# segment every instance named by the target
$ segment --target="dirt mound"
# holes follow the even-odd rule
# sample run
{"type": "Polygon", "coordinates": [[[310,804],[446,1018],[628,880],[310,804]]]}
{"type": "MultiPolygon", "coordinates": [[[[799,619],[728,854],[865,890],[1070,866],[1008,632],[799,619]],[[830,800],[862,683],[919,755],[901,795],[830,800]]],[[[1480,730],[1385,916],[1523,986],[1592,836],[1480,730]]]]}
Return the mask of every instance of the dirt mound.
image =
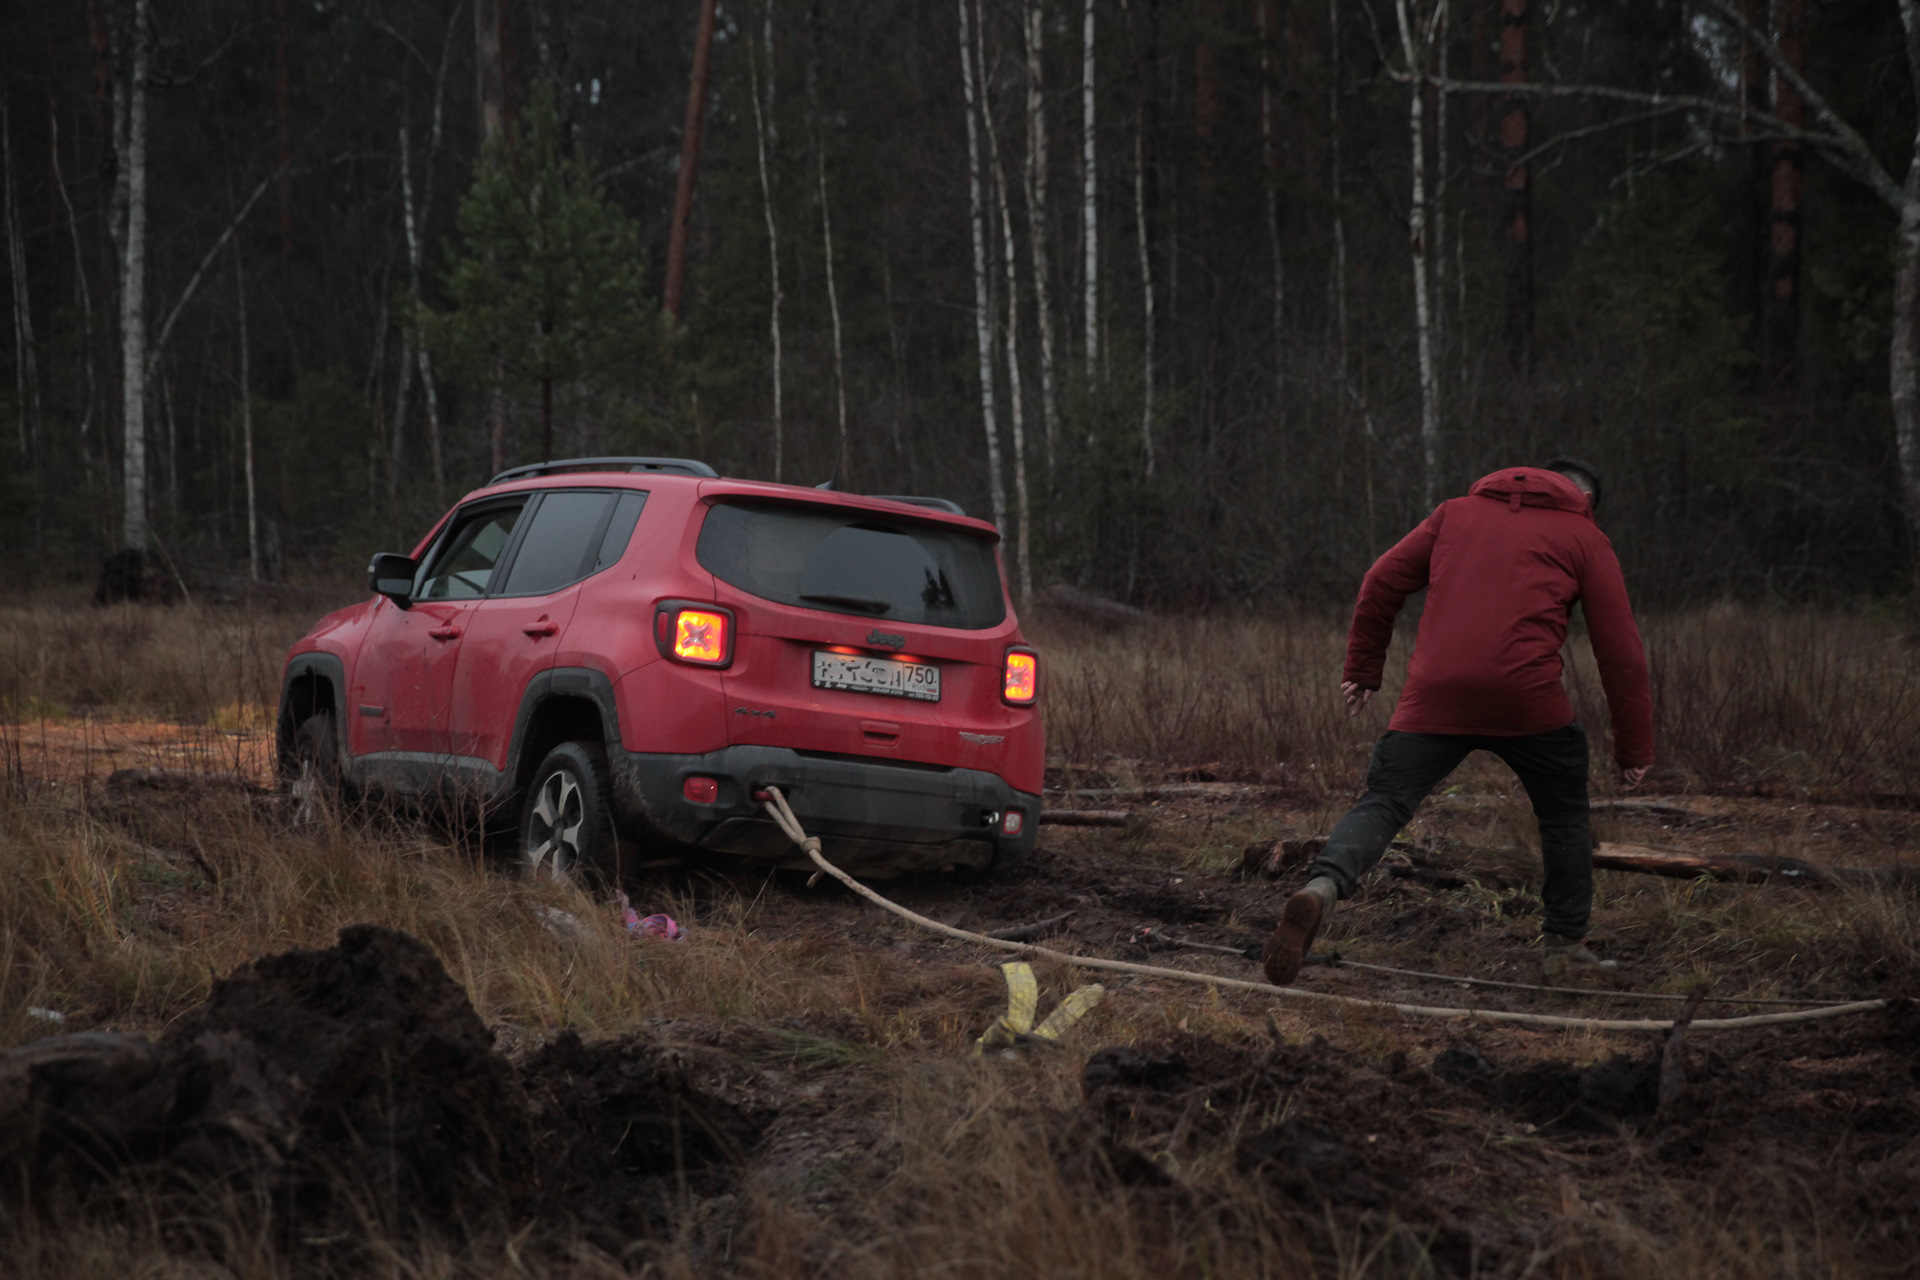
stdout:
{"type": "Polygon", "coordinates": [[[207,1001],[154,1042],[142,1037],[93,1032],[40,1041],[0,1058],[0,1197],[15,1204],[138,1187],[195,1191],[226,1186],[266,1200],[289,1228],[363,1226],[369,1214],[396,1230],[591,1223],[613,1243],[650,1232],[674,1205],[722,1192],[766,1117],[709,1092],[716,1070],[640,1037],[587,1045],[569,1033],[516,1069],[493,1049],[493,1035],[427,947],[404,933],[362,924],[344,930],[334,948],[294,951],[253,962],[216,983],[207,1001]]]}
{"type": "Polygon", "coordinates": [[[216,983],[206,1003],[176,1024],[157,1044],[138,1037],[91,1035],[40,1042],[1,1065],[0,1152],[23,1185],[81,1188],[135,1170],[194,1187],[231,1182],[265,1190],[300,1219],[327,1219],[339,1191],[349,1188],[399,1217],[443,1224],[525,1208],[529,1186],[518,1153],[527,1146],[530,1112],[505,1061],[492,1051],[492,1036],[431,952],[406,934],[363,924],[344,930],[333,949],[297,950],[254,962],[216,983]]]}

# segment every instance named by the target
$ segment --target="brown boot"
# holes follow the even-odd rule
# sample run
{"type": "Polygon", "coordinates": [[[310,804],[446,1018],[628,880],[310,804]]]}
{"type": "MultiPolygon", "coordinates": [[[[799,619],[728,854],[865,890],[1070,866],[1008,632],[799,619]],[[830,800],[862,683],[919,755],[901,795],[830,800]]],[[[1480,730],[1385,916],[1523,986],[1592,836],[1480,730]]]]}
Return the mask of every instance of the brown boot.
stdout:
{"type": "Polygon", "coordinates": [[[1263,966],[1268,981],[1277,986],[1286,985],[1296,977],[1324,918],[1338,898],[1338,887],[1330,877],[1316,877],[1287,900],[1278,925],[1265,944],[1263,955],[1263,966]]]}

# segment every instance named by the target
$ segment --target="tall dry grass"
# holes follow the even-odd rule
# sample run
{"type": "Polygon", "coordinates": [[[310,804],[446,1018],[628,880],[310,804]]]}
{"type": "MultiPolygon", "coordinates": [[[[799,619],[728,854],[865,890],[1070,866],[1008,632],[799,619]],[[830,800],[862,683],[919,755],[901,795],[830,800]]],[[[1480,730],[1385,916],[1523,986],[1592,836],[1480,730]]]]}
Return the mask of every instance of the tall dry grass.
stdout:
{"type": "MultiPolygon", "coordinates": [[[[1043,615],[1030,628],[1043,652],[1049,760],[1070,772],[1125,773],[1128,761],[1202,766],[1340,792],[1357,780],[1404,676],[1414,625],[1409,618],[1392,648],[1385,687],[1371,710],[1347,718],[1337,689],[1345,645],[1344,622],[1326,617],[1153,619],[1120,632],[1099,632],[1043,615]]],[[[1642,619],[1653,685],[1659,757],[1656,787],[1920,798],[1920,636],[1903,623],[1859,614],[1725,604],[1642,619]]],[[[284,655],[317,613],[201,605],[91,607],[43,604],[0,607],[0,716],[18,722],[83,714],[207,723],[269,724],[284,655]]],[[[1596,769],[1605,769],[1608,714],[1590,652],[1578,629],[1568,648],[1567,687],[1596,741],[1596,769]]]]}
{"type": "MultiPolygon", "coordinates": [[[[1642,620],[1654,699],[1658,760],[1653,787],[1674,790],[1754,790],[1920,800],[1920,637],[1903,624],[1860,615],[1720,605],[1642,620]]],[[[1347,718],[1338,689],[1345,647],[1344,626],[1328,618],[1237,619],[1154,620],[1112,635],[1041,623],[1050,757],[1059,765],[1111,774],[1131,759],[1192,766],[1212,763],[1277,780],[1349,787],[1356,781],[1402,682],[1414,632],[1411,620],[1403,625],[1390,654],[1385,685],[1372,708],[1347,718]]],[[[1610,718],[1590,649],[1578,627],[1568,646],[1567,683],[1578,713],[1595,739],[1596,772],[1607,769],[1610,718]]]]}

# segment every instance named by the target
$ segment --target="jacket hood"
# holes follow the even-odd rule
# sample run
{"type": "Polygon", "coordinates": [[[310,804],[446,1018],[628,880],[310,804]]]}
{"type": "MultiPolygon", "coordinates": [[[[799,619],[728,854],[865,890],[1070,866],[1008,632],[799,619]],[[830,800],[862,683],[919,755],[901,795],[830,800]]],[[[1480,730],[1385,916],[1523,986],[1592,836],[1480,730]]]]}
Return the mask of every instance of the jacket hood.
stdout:
{"type": "Polygon", "coordinates": [[[1574,482],[1557,473],[1531,467],[1513,467],[1494,472],[1480,479],[1469,489],[1470,496],[1481,497],[1506,503],[1515,510],[1522,506],[1548,508],[1591,517],[1591,508],[1587,497],[1574,482]]]}

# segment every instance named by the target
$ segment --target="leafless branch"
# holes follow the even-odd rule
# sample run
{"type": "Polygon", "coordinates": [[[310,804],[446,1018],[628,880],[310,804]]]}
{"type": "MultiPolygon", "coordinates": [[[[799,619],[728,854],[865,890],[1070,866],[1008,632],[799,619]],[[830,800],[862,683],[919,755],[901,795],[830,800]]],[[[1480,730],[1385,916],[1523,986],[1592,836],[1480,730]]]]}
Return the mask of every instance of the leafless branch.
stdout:
{"type": "Polygon", "coordinates": [[[1897,211],[1902,200],[1900,188],[1856,133],[1842,125],[1843,132],[1827,131],[1797,129],[1771,114],[1730,102],[1694,95],[1651,93],[1603,85],[1483,82],[1445,80],[1429,77],[1429,82],[1452,93],[1561,98],[1586,98],[1648,106],[1691,110],[1766,127],[1770,136],[1796,138],[1818,148],[1836,168],[1864,184],[1897,211]]]}
{"type": "Polygon", "coordinates": [[[251,208],[281,174],[277,169],[261,181],[209,249],[191,276],[147,353],[147,368],[149,375],[156,366],[172,329],[187,304],[194,295],[207,269],[230,239],[251,208]]]}
{"type": "Polygon", "coordinates": [[[1755,29],[1736,8],[1725,0],[1696,0],[1732,26],[1757,47],[1781,77],[1788,81],[1853,158],[1858,167],[1855,176],[1860,177],[1897,212],[1902,204],[1901,188],[1858,132],[1841,117],[1781,52],[1773,39],[1755,29]]]}

